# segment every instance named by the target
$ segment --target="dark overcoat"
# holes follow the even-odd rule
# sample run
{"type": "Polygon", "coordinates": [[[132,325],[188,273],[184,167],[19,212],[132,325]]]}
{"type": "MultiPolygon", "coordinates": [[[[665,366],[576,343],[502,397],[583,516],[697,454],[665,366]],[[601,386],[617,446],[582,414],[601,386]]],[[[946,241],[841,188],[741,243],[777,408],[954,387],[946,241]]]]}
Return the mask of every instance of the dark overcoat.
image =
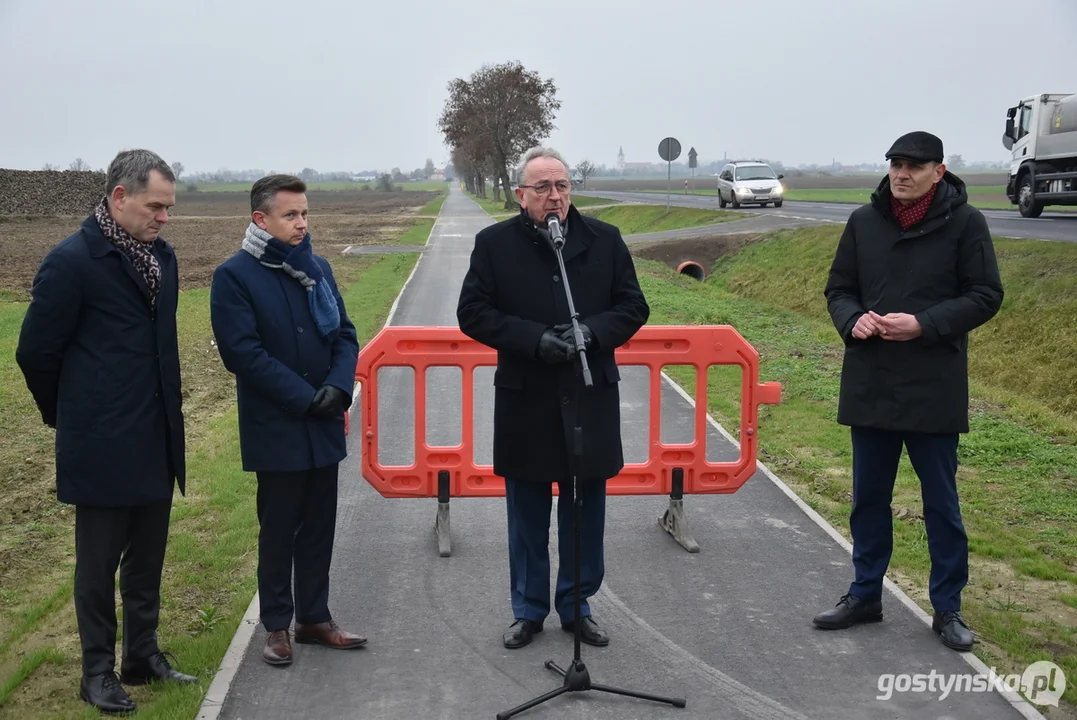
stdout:
{"type": "Polygon", "coordinates": [[[969,430],[967,353],[969,333],[992,318],[1002,306],[1003,287],[987,222],[981,212],[969,204],[964,182],[947,171],[923,220],[904,231],[892,213],[889,181],[884,179],[868,203],[853,212],[841,237],[831,266],[825,292],[832,321],[845,343],[838,412],[838,423],[889,430],[937,433],[961,433],[969,430]],[[874,336],[865,340],[854,339],[852,331],[859,317],[870,310],[879,314],[904,313],[915,315],[924,333],[910,341],[893,341],[874,336]]]}
{"type": "Polygon", "coordinates": [[[469,268],[462,285],[456,314],[463,333],[498,351],[494,381],[495,390],[493,460],[495,475],[517,480],[548,482],[570,477],[569,452],[578,414],[583,433],[581,479],[607,479],[616,476],[624,464],[620,430],[619,373],[613,352],[630,339],[649,318],[649,307],[641,290],[629,250],[615,226],[584,216],[571,206],[565,225],[566,242],[562,253],[578,318],[594,332],[598,349],[587,353],[594,386],[584,388],[578,362],[549,366],[536,357],[536,348],[545,329],[571,320],[558,260],[551,246],[523,213],[484,229],[476,235],[469,268]]]}
{"type": "Polygon", "coordinates": [[[178,302],[178,270],[174,250],[160,237],[153,242],[152,251],[161,267],[161,283],[155,305],[151,303],[146,284],[130,260],[103,235],[94,215],[85,220],[78,231],[55,246],[42,261],[31,288],[32,299],[25,314],[16,353],[17,362],[45,423],[55,428],[56,487],[61,503],[103,507],[135,506],[170,498],[177,480],[181,493],[185,491],[184,426],[176,317],[178,302]]]}
{"type": "Polygon", "coordinates": [[[333,292],[340,315],[340,327],[328,337],[321,336],[308,303],[307,292],[298,281],[281,270],[263,266],[251,255],[241,249],[215,270],[211,288],[211,323],[223,365],[236,377],[240,440],[243,469],[252,472],[294,472],[329,466],[341,461],[347,455],[343,408],[336,418],[322,418],[306,414],[317,389],[325,383],[339,388],[352,399],[359,348],[356,331],[347,314],[329,263],[322,257],[314,256],[333,292]]]}

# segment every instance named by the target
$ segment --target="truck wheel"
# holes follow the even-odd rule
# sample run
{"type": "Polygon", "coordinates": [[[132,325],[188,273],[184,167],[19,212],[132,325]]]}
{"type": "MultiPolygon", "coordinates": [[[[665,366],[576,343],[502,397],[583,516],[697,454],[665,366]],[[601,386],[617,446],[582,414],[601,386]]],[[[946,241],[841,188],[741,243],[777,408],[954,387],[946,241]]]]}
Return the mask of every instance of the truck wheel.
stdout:
{"type": "Polygon", "coordinates": [[[775,208],[781,208],[783,204],[783,202],[784,201],[780,200],[774,203],[775,208]]]}
{"type": "Polygon", "coordinates": [[[724,208],[727,206],[727,202],[722,194],[721,189],[718,190],[719,207],[724,208]]]}
{"type": "Polygon", "coordinates": [[[1017,191],[1019,211],[1022,217],[1029,218],[1035,218],[1040,216],[1044,208],[1043,202],[1034,202],[1034,195],[1030,173],[1024,173],[1018,181],[1018,189],[1017,191]]]}

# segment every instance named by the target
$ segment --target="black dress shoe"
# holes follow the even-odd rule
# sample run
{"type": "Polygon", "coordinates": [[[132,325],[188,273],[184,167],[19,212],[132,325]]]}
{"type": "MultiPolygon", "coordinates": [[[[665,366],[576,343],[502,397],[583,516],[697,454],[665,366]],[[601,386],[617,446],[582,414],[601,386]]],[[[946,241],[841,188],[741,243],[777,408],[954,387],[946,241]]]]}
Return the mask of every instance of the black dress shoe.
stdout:
{"type": "MultiPolygon", "coordinates": [[[[594,620],[589,616],[585,616],[581,618],[581,624],[580,633],[582,642],[595,646],[601,647],[609,645],[609,637],[603,630],[599,629],[594,620]]],[[[574,632],[574,621],[566,623],[562,623],[562,629],[570,633],[574,632]]]]}
{"type": "Polygon", "coordinates": [[[527,645],[532,641],[533,635],[542,632],[544,626],[533,621],[525,619],[517,619],[510,627],[509,631],[503,634],[503,643],[506,648],[515,649],[523,647],[527,645]]]}
{"type": "Polygon", "coordinates": [[[932,628],[946,646],[955,650],[966,652],[972,649],[974,642],[972,633],[959,612],[953,611],[936,612],[933,619],[932,628]]]}
{"type": "Polygon", "coordinates": [[[814,617],[813,623],[819,627],[826,629],[844,629],[859,623],[867,623],[878,622],[882,620],[882,611],[881,600],[864,601],[850,594],[845,594],[833,608],[814,617]]]}
{"type": "Polygon", "coordinates": [[[125,658],[121,666],[122,683],[129,685],[143,685],[153,681],[169,681],[181,683],[196,683],[199,678],[175,671],[171,666],[163,653],[159,652],[149,658],[136,660],[125,658]]]}
{"type": "Polygon", "coordinates": [[[136,711],[136,705],[130,698],[119,682],[114,672],[106,673],[82,678],[80,685],[80,698],[85,702],[95,707],[104,714],[117,714],[130,713],[136,711]]]}

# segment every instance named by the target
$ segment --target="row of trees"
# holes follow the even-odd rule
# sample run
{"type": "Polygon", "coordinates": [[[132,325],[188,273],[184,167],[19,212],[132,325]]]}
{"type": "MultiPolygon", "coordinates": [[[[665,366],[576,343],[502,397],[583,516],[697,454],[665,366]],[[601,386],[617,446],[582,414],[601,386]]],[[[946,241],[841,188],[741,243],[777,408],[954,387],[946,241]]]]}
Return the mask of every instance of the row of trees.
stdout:
{"type": "Polygon", "coordinates": [[[469,190],[480,197],[486,197],[486,177],[494,178],[494,200],[501,200],[503,191],[505,209],[514,209],[518,206],[510,187],[509,167],[529,148],[539,144],[554,129],[553,120],[561,105],[553,79],[544,79],[517,61],[495,65],[484,65],[467,79],[457,78],[448,84],[449,95],[438,121],[438,126],[451,150],[452,165],[469,190]]]}

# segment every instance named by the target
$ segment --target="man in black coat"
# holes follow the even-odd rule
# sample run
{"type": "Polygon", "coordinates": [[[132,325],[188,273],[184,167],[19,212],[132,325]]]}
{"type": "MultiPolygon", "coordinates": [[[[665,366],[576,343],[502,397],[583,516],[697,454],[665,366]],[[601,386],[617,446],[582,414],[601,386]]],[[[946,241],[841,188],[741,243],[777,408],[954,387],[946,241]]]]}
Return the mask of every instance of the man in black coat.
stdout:
{"type": "Polygon", "coordinates": [[[968,579],[968,543],[961,517],[956,480],[959,434],[969,432],[967,355],[968,333],[990,320],[1002,305],[1003,289],[991,238],[984,215],[969,205],[964,183],[945,168],[942,141],[930,133],[914,132],[901,136],[887,153],[891,168],[868,204],[854,211],[840,240],[825,291],[831,318],[845,345],[837,422],[851,427],[853,458],[853,505],[850,518],[855,579],[837,606],[815,617],[815,624],[826,629],[882,620],[881,593],[892,550],[892,493],[903,445],[920,480],[931,563],[929,595],[934,610],[933,629],[946,646],[962,651],[971,649],[974,637],[960,613],[961,593],[968,579]]]}
{"type": "Polygon", "coordinates": [[[599,590],[604,574],[604,535],[606,480],[617,475],[624,465],[620,433],[619,374],[613,353],[645,324],[650,311],[638,282],[630,254],[617,227],[580,214],[570,202],[571,181],[565,162],[556,151],[537,147],[525,155],[516,192],[522,209],[519,215],[478,232],[456,311],[462,332],[496,350],[493,471],[505,479],[508,522],[511,602],[515,620],[503,637],[505,648],[525,647],[542,627],[550,609],[548,543],[553,481],[559,483],[558,524],[560,566],[553,605],[566,632],[574,630],[574,536],[571,453],[573,429],[579,420],[583,431],[579,492],[582,503],[581,538],[581,637],[585,643],[606,646],[608,637],[591,617],[587,600],[599,590]],[[575,354],[569,311],[558,262],[551,245],[545,218],[555,212],[564,228],[563,260],[583,333],[594,386],[586,389],[575,354]]]}
{"type": "Polygon", "coordinates": [[[223,365],[236,376],[241,451],[244,470],[256,473],[259,532],[258,590],[261,620],[268,634],[261,656],[270,665],[289,665],[293,658],[289,628],[295,618],[295,641],[342,649],[362,648],[366,639],[339,628],[328,608],[329,574],[335,532],[338,490],[338,464],[347,455],[344,416],[351,404],[359,345],[355,329],[346,312],[329,263],[313,252],[308,225],[308,207],[305,182],[291,175],[271,175],[258,180],[251,189],[252,217],[240,250],[215,270],[211,290],[211,321],[223,365]]]}
{"type": "Polygon", "coordinates": [[[185,491],[185,456],[177,330],[178,274],[175,252],[159,235],[175,202],[175,178],[167,163],[148,149],[120,152],[107,169],[106,194],[78,231],[55,246],[42,261],[31,290],[32,298],[23,322],[16,357],[45,424],[56,430],[56,483],[59,502],[75,505],[75,549],[74,603],[82,650],[81,699],[102,710],[119,713],[136,709],[114,673],[117,625],[114,596],[117,567],[124,612],[122,675],[125,684],[141,684],[157,678],[193,683],[197,679],[172,670],[157,642],[161,580],[175,482],[185,491]]]}

